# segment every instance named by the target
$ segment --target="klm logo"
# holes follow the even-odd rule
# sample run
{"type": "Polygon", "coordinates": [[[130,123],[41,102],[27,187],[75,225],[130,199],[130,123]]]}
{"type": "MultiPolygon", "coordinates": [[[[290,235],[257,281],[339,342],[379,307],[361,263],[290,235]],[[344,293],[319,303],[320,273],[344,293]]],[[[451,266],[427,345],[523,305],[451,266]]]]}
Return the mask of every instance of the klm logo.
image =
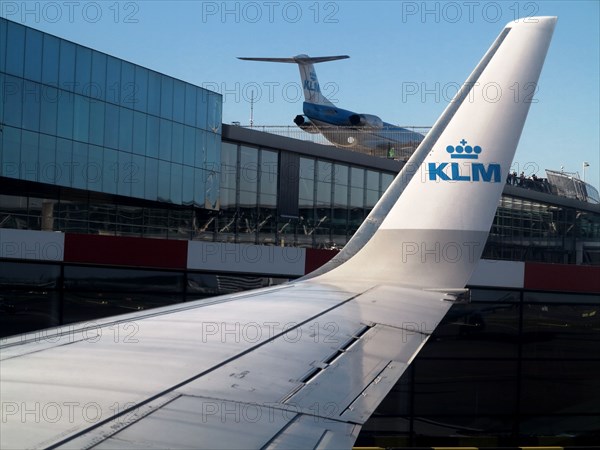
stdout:
{"type": "Polygon", "coordinates": [[[466,140],[462,139],[459,146],[447,146],[446,150],[450,155],[450,159],[463,160],[467,160],[461,163],[457,162],[446,163],[428,163],[428,170],[429,180],[434,181],[438,180],[447,181],[458,181],[489,182],[498,183],[501,179],[501,171],[500,164],[484,164],[476,162],[469,163],[468,161],[477,160],[483,149],[479,146],[472,146],[468,145],[466,140]]]}
{"type": "Polygon", "coordinates": [[[304,80],[303,87],[306,90],[316,92],[320,92],[320,88],[318,83],[313,81],[308,80],[304,80]]]}

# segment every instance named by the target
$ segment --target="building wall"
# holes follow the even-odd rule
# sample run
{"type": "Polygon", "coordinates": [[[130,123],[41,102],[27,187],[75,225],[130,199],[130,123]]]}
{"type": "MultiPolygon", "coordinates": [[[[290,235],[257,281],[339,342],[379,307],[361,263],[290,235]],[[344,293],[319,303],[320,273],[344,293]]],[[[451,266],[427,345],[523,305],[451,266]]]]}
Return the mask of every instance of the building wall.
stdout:
{"type": "Polygon", "coordinates": [[[357,443],[361,446],[393,447],[408,446],[447,446],[492,447],[539,445],[597,445],[600,440],[600,325],[600,295],[591,293],[545,292],[527,289],[485,289],[473,288],[471,304],[454,305],[391,392],[365,425],[357,443]]]}
{"type": "MultiPolygon", "coordinates": [[[[3,96],[0,106],[0,176],[10,178],[155,201],[213,209],[218,207],[222,99],[220,95],[128,62],[10,21],[0,18],[0,84],[3,96]]],[[[52,202],[46,206],[47,215],[51,213],[52,202]]]]}

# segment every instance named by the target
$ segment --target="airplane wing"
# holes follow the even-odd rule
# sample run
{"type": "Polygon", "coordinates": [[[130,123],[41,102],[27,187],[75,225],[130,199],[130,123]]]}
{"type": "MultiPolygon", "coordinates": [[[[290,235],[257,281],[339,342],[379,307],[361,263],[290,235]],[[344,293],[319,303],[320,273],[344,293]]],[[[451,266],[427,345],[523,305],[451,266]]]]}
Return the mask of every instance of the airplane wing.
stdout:
{"type": "Polygon", "coordinates": [[[507,25],[347,247],[324,272],[288,284],[235,295],[197,301],[105,319],[94,324],[77,324],[9,338],[0,346],[0,393],[1,399],[0,444],[1,448],[351,448],[361,427],[403,373],[465,285],[481,254],[530,104],[515,101],[509,87],[537,82],[557,18],[546,17],[507,25]],[[492,102],[473,88],[493,82],[510,93],[492,102]]]}
{"type": "Polygon", "coordinates": [[[326,56],[320,57],[310,57],[307,55],[299,55],[289,58],[281,58],[259,57],[238,57],[238,59],[251,61],[274,62],[285,63],[308,64],[326,62],[349,58],[349,55],[326,56]]]}

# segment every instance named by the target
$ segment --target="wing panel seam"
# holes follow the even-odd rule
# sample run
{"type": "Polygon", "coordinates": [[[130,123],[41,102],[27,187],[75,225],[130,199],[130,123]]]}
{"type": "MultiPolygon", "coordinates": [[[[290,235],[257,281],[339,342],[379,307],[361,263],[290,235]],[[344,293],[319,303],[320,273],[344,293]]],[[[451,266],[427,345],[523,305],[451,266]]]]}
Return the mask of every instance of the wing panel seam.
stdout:
{"type": "Polygon", "coordinates": [[[233,361],[285,335],[291,330],[298,328],[316,319],[321,316],[330,312],[345,304],[350,302],[362,295],[373,289],[376,286],[372,286],[364,291],[354,295],[347,299],[316,314],[288,329],[272,337],[231,357],[224,360],[210,368],[205,370],[198,374],[172,386],[132,406],[109,418],[97,423],[70,436],[48,447],[48,449],[54,449],[69,442],[76,438],[94,430],[111,421],[116,418],[132,412],[132,411],[153,401],[220,368],[233,361]]]}

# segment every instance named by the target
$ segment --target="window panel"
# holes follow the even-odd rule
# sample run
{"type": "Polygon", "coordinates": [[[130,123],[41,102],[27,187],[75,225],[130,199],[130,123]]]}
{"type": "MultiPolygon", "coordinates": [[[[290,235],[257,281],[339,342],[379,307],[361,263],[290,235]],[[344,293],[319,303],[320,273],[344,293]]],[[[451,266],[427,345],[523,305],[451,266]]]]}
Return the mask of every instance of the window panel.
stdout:
{"type": "Polygon", "coordinates": [[[92,50],[81,46],[77,46],[76,53],[75,87],[74,88],[76,93],[82,94],[88,96],[92,93],[90,84],[91,78],[92,50]]]}
{"type": "Polygon", "coordinates": [[[53,136],[49,136],[42,134],[39,137],[39,168],[40,166],[39,175],[39,181],[42,183],[55,183],[57,176],[56,153],[56,138],[53,136]]]}
{"type": "Polygon", "coordinates": [[[74,142],[73,145],[73,168],[72,172],[73,176],[73,180],[72,187],[82,189],[87,189],[87,179],[88,157],[88,145],[84,143],[74,142]]]}
{"type": "Polygon", "coordinates": [[[145,147],[146,149],[146,156],[156,158],[158,158],[159,152],[160,119],[151,115],[147,116],[146,139],[145,147]]]}
{"type": "Polygon", "coordinates": [[[22,125],[22,120],[23,98],[24,84],[23,80],[10,76],[6,76],[5,84],[2,88],[3,100],[0,107],[3,107],[4,113],[3,112],[5,124],[8,125],[20,128],[22,125]]]}
{"type": "Polygon", "coordinates": [[[508,360],[497,361],[463,360],[457,358],[444,360],[415,360],[415,373],[414,410],[416,415],[428,415],[437,414],[441,411],[451,411],[453,415],[463,415],[512,414],[516,409],[516,386],[517,362],[508,360]]]}
{"type": "Polygon", "coordinates": [[[257,192],[258,176],[258,150],[254,148],[244,146],[240,146],[240,174],[239,179],[240,187],[239,185],[240,191],[257,192]]]}
{"type": "Polygon", "coordinates": [[[58,136],[71,139],[73,138],[73,130],[74,118],[73,114],[74,104],[74,94],[63,90],[59,92],[58,101],[58,109],[57,132],[58,136]]]}
{"type": "MultiPolygon", "coordinates": [[[[518,354],[518,342],[520,306],[516,303],[494,303],[490,302],[480,303],[473,303],[467,304],[454,304],[450,310],[435,330],[432,338],[419,354],[424,357],[461,358],[516,358],[518,354]],[[493,346],[494,351],[490,353],[490,346],[493,346]]],[[[428,333],[433,330],[423,330],[428,333]]]]}
{"type": "Polygon", "coordinates": [[[256,209],[257,201],[257,193],[254,191],[244,191],[240,190],[239,197],[239,207],[247,209],[256,209]]]}
{"type": "Polygon", "coordinates": [[[89,124],[90,120],[89,117],[90,103],[89,99],[79,95],[74,95],[74,125],[73,136],[75,140],[86,142],[89,140],[89,124]]]}
{"type": "Polygon", "coordinates": [[[58,138],[57,141],[56,155],[57,175],[57,184],[69,187],[72,185],[73,178],[72,153],[72,141],[67,139],[58,138]]]}
{"type": "Polygon", "coordinates": [[[102,146],[104,143],[105,107],[105,103],[100,101],[91,101],[90,104],[89,138],[90,143],[102,146]]]}
{"type": "Polygon", "coordinates": [[[348,187],[343,185],[335,184],[334,187],[334,208],[347,208],[348,204],[348,187]]]}
{"type": "Polygon", "coordinates": [[[276,195],[273,195],[261,193],[260,196],[260,200],[259,205],[261,208],[265,208],[273,210],[277,207],[276,206],[277,199],[276,195]]]}
{"type": "Polygon", "coordinates": [[[217,134],[221,134],[222,116],[222,99],[220,95],[212,92],[208,92],[208,117],[207,130],[217,134]]]}
{"type": "Polygon", "coordinates": [[[320,160],[317,160],[316,169],[316,177],[317,181],[330,183],[332,180],[332,170],[333,166],[332,163],[320,160]]]}
{"type": "Polygon", "coordinates": [[[160,114],[161,96],[161,77],[159,73],[152,71],[148,71],[148,102],[147,109],[148,113],[157,116],[160,114]]]}
{"type": "Polygon", "coordinates": [[[89,145],[88,152],[88,164],[86,172],[87,188],[94,191],[102,191],[103,163],[103,148],[95,145],[89,145]]]}
{"type": "Polygon", "coordinates": [[[312,180],[300,179],[299,190],[299,198],[301,201],[300,203],[306,206],[312,206],[314,201],[314,181],[312,180]]]}
{"type": "Polygon", "coordinates": [[[350,206],[353,208],[358,208],[362,209],[364,206],[364,190],[361,188],[351,187],[350,192],[350,206]]]}
{"type": "Polygon", "coordinates": [[[6,69],[7,73],[17,76],[22,77],[24,68],[25,38],[25,28],[21,25],[9,21],[7,24],[7,41],[10,45],[7,44],[6,49],[6,69]]]}
{"type": "Polygon", "coordinates": [[[111,56],[107,56],[106,84],[105,91],[106,101],[117,104],[120,103],[121,95],[121,90],[122,88],[120,84],[121,72],[121,61],[111,56]]]}
{"type": "Polygon", "coordinates": [[[23,84],[24,88],[23,97],[22,127],[29,130],[35,131],[39,131],[40,121],[40,113],[41,85],[27,80],[23,84]]]}
{"type": "Polygon", "coordinates": [[[133,114],[133,140],[132,149],[133,153],[140,155],[145,155],[146,149],[146,136],[147,132],[146,127],[146,119],[147,115],[136,111],[133,114]]]}
{"type": "Polygon", "coordinates": [[[261,194],[277,195],[278,173],[278,153],[273,151],[261,150],[260,177],[260,190],[261,194]]]}
{"type": "Polygon", "coordinates": [[[56,88],[47,86],[41,86],[42,94],[40,97],[40,132],[55,135],[57,131],[57,108],[59,91],[56,88]]]}
{"type": "Polygon", "coordinates": [[[119,108],[120,112],[119,122],[119,149],[128,152],[132,152],[133,124],[133,110],[126,108],[119,108]]]}
{"type": "Polygon", "coordinates": [[[206,171],[198,168],[194,168],[194,185],[193,198],[194,206],[197,206],[203,208],[205,203],[205,184],[207,176],[206,171]]]}
{"type": "Polygon", "coordinates": [[[382,190],[382,194],[386,191],[393,181],[394,179],[394,175],[385,173],[382,173],[381,176],[382,190]]]}
{"type": "Polygon", "coordinates": [[[26,48],[25,46],[26,56],[24,66],[24,77],[34,81],[41,81],[42,49],[43,48],[42,43],[43,36],[41,32],[27,27],[26,32],[26,48]]]}
{"type": "Polygon", "coordinates": [[[174,122],[172,125],[172,136],[171,157],[171,161],[181,164],[183,162],[184,140],[184,134],[183,125],[179,123],[174,122]]]}
{"type": "Polygon", "coordinates": [[[148,70],[144,68],[139,66],[135,66],[135,102],[133,106],[136,111],[147,112],[148,96],[148,70]]]}
{"type": "Polygon", "coordinates": [[[158,198],[158,160],[151,158],[146,158],[145,162],[144,185],[144,198],[150,200],[156,201],[158,198]]]}
{"type": "Polygon", "coordinates": [[[205,189],[204,208],[211,209],[219,209],[219,200],[218,202],[220,191],[220,174],[215,171],[204,171],[205,175],[205,189]]]}
{"type": "Polygon", "coordinates": [[[133,154],[131,164],[131,196],[138,198],[144,198],[145,192],[145,163],[146,159],[144,156],[133,154]]]}
{"type": "Polygon", "coordinates": [[[60,44],[60,53],[59,76],[59,85],[61,89],[65,89],[69,91],[72,91],[74,87],[73,85],[75,80],[75,62],[76,46],[72,43],[61,39],[60,44]]]}
{"type": "MultiPolygon", "coordinates": [[[[26,292],[18,291],[12,292],[6,299],[10,298],[11,310],[11,314],[0,314],[0,336],[6,336],[29,332],[36,332],[36,335],[41,339],[47,338],[50,342],[57,336],[50,331],[38,331],[59,325],[60,313],[60,302],[58,292],[42,287],[37,289],[33,289],[26,292]],[[18,316],[18,320],[14,319],[18,316]]],[[[39,277],[36,281],[42,280],[39,277]]],[[[5,263],[3,263],[3,271],[5,263]]]]}
{"type": "Polygon", "coordinates": [[[581,305],[571,304],[523,304],[523,333],[528,337],[523,343],[523,356],[530,358],[554,358],[558,359],[579,358],[586,359],[599,357],[598,352],[600,345],[600,316],[597,312],[600,308],[600,299],[596,298],[596,304],[581,305]]]}
{"type": "Polygon", "coordinates": [[[173,82],[174,80],[170,77],[163,75],[161,78],[161,87],[160,116],[166,119],[172,119],[173,115],[173,82]]]}
{"type": "Polygon", "coordinates": [[[59,57],[60,45],[59,39],[53,36],[45,34],[43,37],[43,46],[42,69],[42,83],[58,86],[59,57]]]}
{"type": "Polygon", "coordinates": [[[194,166],[198,168],[201,168],[209,170],[220,170],[219,165],[214,162],[208,162],[207,157],[207,148],[206,132],[203,130],[195,129],[195,137],[196,135],[195,143],[194,166]]]}
{"type": "Polygon", "coordinates": [[[91,77],[89,93],[90,97],[100,100],[106,100],[106,74],[107,56],[101,53],[93,51],[92,54],[91,73],[91,77]]]}
{"type": "Polygon", "coordinates": [[[171,163],[171,175],[170,198],[171,202],[178,204],[182,204],[182,184],[183,170],[183,166],[179,164],[171,163]]]}
{"type": "Polygon", "coordinates": [[[6,45],[7,39],[6,35],[7,31],[7,21],[0,19],[0,72],[4,72],[6,68],[6,45]]]}
{"type": "Polygon", "coordinates": [[[173,89],[173,120],[182,123],[184,122],[185,108],[185,85],[182,81],[178,80],[174,80],[173,89]]]}
{"type": "Polygon", "coordinates": [[[8,177],[15,178],[19,178],[19,170],[21,147],[21,130],[16,128],[5,126],[2,133],[0,133],[0,137],[2,140],[3,153],[2,154],[2,163],[0,167],[2,175],[8,177]]]}
{"type": "Polygon", "coordinates": [[[172,122],[168,120],[164,119],[160,119],[160,135],[159,154],[159,158],[166,161],[171,161],[172,130],[172,122]]]}
{"type": "Polygon", "coordinates": [[[236,190],[237,184],[237,170],[235,166],[228,166],[223,165],[221,168],[221,187],[224,188],[236,190]]]}
{"type": "Polygon", "coordinates": [[[317,184],[317,196],[316,201],[317,205],[322,206],[327,206],[331,205],[331,183],[329,183],[318,181],[317,184]]]}
{"type": "Polygon", "coordinates": [[[121,69],[120,88],[121,92],[120,101],[121,106],[133,109],[137,99],[137,90],[134,77],[134,65],[125,61],[121,61],[121,69]]]}
{"type": "Polygon", "coordinates": [[[521,411],[526,414],[554,414],[567,412],[571,414],[584,413],[600,413],[600,372],[600,361],[566,361],[562,360],[554,361],[531,361],[523,360],[522,368],[521,411]]]}
{"type": "Polygon", "coordinates": [[[365,206],[370,209],[374,207],[377,202],[379,198],[379,193],[378,191],[366,190],[365,192],[366,196],[365,198],[366,202],[365,206]]]}
{"type": "Polygon", "coordinates": [[[131,184],[134,176],[134,172],[132,164],[131,154],[121,151],[118,152],[118,163],[116,176],[117,178],[117,194],[127,196],[131,196],[131,184]]]}
{"type": "Polygon", "coordinates": [[[196,129],[188,126],[184,126],[183,151],[183,164],[190,166],[194,166],[195,162],[195,145],[196,129]]]}
{"type": "Polygon", "coordinates": [[[105,148],[103,158],[102,190],[103,192],[117,194],[118,166],[118,153],[116,150],[105,148]]]}
{"type": "Polygon", "coordinates": [[[20,173],[20,178],[31,181],[38,181],[38,166],[39,162],[38,153],[39,149],[38,142],[38,133],[23,130],[21,136],[22,141],[21,144],[20,173]]]}
{"type": "Polygon", "coordinates": [[[196,97],[196,127],[206,130],[208,129],[208,93],[205,89],[197,88],[196,97]]]}
{"type": "Polygon", "coordinates": [[[211,167],[213,166],[218,167],[220,164],[220,138],[213,133],[209,132],[205,133],[206,139],[206,165],[211,167]]]}
{"type": "Polygon", "coordinates": [[[300,160],[300,169],[299,174],[300,178],[308,179],[310,180],[314,180],[315,164],[315,160],[301,157],[300,160]]]}
{"type": "Polygon", "coordinates": [[[104,146],[112,148],[117,150],[119,142],[119,107],[110,103],[106,103],[105,106],[104,137],[104,146]]]}
{"type": "Polygon", "coordinates": [[[352,167],[351,166],[350,178],[351,176],[350,180],[351,186],[359,188],[364,188],[364,184],[365,170],[360,168],[352,167]]]}
{"type": "Polygon", "coordinates": [[[171,163],[164,161],[159,161],[158,176],[158,200],[170,202],[171,198],[170,194],[171,182],[170,178],[171,176],[171,163]]]}
{"type": "Polygon", "coordinates": [[[191,126],[196,126],[196,96],[197,88],[191,84],[185,83],[185,105],[184,124],[191,126]]]}
{"type": "Polygon", "coordinates": [[[347,186],[348,184],[349,169],[348,166],[340,164],[334,164],[333,171],[333,182],[339,185],[347,186]]]}
{"type": "Polygon", "coordinates": [[[169,272],[165,271],[132,269],[87,267],[83,266],[69,266],[64,268],[64,282],[66,290],[91,291],[97,291],[101,290],[111,292],[179,292],[183,291],[183,274],[179,272],[169,272]]]}
{"type": "Polygon", "coordinates": [[[235,167],[237,166],[237,151],[238,145],[227,142],[223,142],[221,148],[221,164],[224,165],[235,167]]]}
{"type": "Polygon", "coordinates": [[[366,173],[366,185],[367,189],[372,190],[379,192],[380,185],[379,184],[379,172],[376,172],[371,170],[367,170],[366,173]]]}
{"type": "Polygon", "coordinates": [[[187,205],[193,205],[194,199],[194,168],[189,166],[183,166],[183,172],[182,181],[183,179],[182,188],[182,204],[187,205]]]}

